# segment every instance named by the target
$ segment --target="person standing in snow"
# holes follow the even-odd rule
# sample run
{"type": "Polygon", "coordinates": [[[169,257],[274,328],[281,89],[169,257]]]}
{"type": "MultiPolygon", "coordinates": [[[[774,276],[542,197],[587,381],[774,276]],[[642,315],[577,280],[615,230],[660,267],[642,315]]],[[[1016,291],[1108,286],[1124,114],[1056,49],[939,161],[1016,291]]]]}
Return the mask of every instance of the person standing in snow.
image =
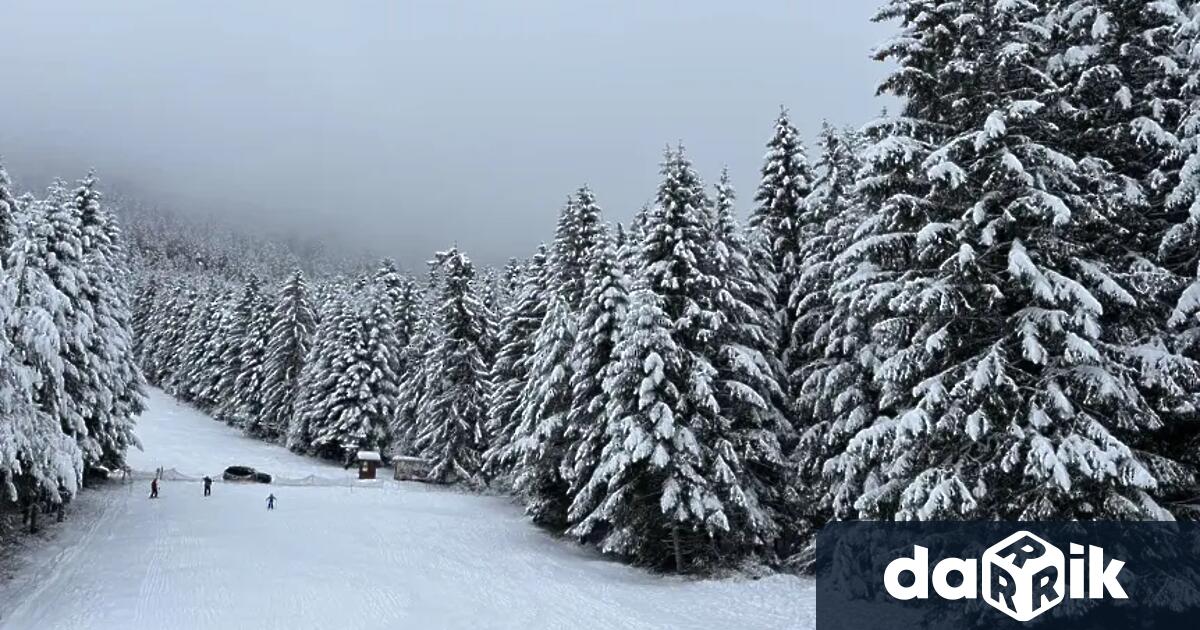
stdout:
{"type": "Polygon", "coordinates": [[[154,498],[158,498],[158,481],[157,477],[152,479],[151,486],[151,490],[149,498],[153,499],[154,498]]]}
{"type": "Polygon", "coordinates": [[[203,492],[204,496],[207,497],[211,495],[212,479],[208,476],[203,477],[203,485],[204,483],[203,492]]]}
{"type": "Polygon", "coordinates": [[[268,495],[267,502],[267,509],[273,511],[276,500],[276,498],[273,493],[268,495]]]}

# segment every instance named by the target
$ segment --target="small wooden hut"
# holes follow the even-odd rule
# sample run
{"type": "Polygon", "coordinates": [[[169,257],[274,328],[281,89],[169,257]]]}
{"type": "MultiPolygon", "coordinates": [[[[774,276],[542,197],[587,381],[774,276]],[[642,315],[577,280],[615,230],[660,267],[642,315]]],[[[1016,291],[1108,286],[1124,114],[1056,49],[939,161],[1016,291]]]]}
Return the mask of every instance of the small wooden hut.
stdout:
{"type": "Polygon", "coordinates": [[[372,480],[376,479],[376,471],[382,460],[380,453],[376,451],[358,451],[356,457],[356,462],[358,466],[358,478],[361,480],[372,480]]]}

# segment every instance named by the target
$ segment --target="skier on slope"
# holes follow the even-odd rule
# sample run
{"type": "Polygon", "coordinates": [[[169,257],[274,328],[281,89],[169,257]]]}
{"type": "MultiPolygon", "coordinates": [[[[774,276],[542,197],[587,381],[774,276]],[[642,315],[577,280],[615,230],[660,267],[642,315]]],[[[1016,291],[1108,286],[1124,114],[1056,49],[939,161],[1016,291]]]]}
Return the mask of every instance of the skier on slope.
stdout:
{"type": "Polygon", "coordinates": [[[203,493],[205,497],[211,496],[212,478],[206,475],[203,479],[203,493]]]}
{"type": "Polygon", "coordinates": [[[274,506],[276,501],[276,498],[273,493],[268,495],[267,502],[267,510],[274,510],[274,506]]]}
{"type": "Polygon", "coordinates": [[[158,481],[157,477],[152,479],[151,486],[151,491],[149,497],[150,499],[158,498],[158,481]]]}

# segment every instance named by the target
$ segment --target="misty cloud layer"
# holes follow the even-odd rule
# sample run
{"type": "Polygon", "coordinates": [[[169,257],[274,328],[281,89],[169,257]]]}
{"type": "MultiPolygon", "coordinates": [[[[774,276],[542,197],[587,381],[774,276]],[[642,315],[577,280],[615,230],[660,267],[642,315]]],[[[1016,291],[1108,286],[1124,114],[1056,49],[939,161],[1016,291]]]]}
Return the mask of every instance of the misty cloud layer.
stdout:
{"type": "Polygon", "coordinates": [[[885,104],[871,97],[884,70],[868,53],[888,32],[868,20],[882,0],[632,1],[516,1],[116,0],[8,0],[0,40],[0,152],[13,175],[35,180],[55,173],[74,178],[93,165],[103,178],[183,211],[226,214],[248,223],[342,236],[391,253],[411,266],[452,241],[489,264],[526,253],[552,233],[555,216],[567,194],[584,182],[591,184],[611,219],[626,219],[653,195],[661,152],[666,143],[683,140],[708,181],[727,162],[745,208],[749,205],[764,147],[780,104],[788,106],[809,143],[825,117],[839,124],[861,124],[885,104]]]}

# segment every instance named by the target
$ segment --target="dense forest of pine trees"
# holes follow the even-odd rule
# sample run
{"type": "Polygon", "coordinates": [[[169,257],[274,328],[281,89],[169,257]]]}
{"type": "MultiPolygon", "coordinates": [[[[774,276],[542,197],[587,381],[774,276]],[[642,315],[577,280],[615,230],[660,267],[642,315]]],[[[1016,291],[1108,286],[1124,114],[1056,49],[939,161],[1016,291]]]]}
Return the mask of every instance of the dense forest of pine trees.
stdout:
{"type": "Polygon", "coordinates": [[[0,465],[9,499],[56,501],[75,490],[84,464],[119,464],[142,400],[140,377],[246,431],[304,453],[338,460],[361,448],[429,459],[434,481],[509,489],[538,524],[636,563],[674,571],[704,571],[751,562],[804,562],[815,531],[832,519],[1192,519],[1200,491],[1200,363],[1200,2],[1107,0],[891,0],[877,18],[898,23],[899,34],[874,53],[893,67],[879,91],[900,98],[898,109],[853,131],[826,125],[809,153],[785,111],[776,119],[745,228],[738,224],[735,193],[724,175],[707,187],[680,146],[666,150],[656,199],[626,226],[606,222],[594,193],[584,186],[567,199],[552,243],[501,270],[479,269],[457,248],[437,254],[420,279],[403,274],[389,261],[374,269],[316,265],[284,248],[239,265],[239,244],[191,240],[144,216],[135,216],[129,266],[111,215],[102,209],[91,178],[74,190],[57,183],[43,199],[15,198],[0,178],[0,240],[4,250],[0,342],[0,465]]]}
{"type": "Polygon", "coordinates": [[[42,199],[28,194],[14,198],[8,173],[0,165],[0,492],[6,509],[19,508],[31,530],[36,530],[39,512],[63,505],[73,497],[89,469],[122,467],[126,449],[136,443],[133,418],[144,409],[144,383],[135,353],[131,322],[130,289],[133,283],[116,218],[103,205],[93,177],[89,176],[72,187],[62,181],[53,182],[42,199]]]}

